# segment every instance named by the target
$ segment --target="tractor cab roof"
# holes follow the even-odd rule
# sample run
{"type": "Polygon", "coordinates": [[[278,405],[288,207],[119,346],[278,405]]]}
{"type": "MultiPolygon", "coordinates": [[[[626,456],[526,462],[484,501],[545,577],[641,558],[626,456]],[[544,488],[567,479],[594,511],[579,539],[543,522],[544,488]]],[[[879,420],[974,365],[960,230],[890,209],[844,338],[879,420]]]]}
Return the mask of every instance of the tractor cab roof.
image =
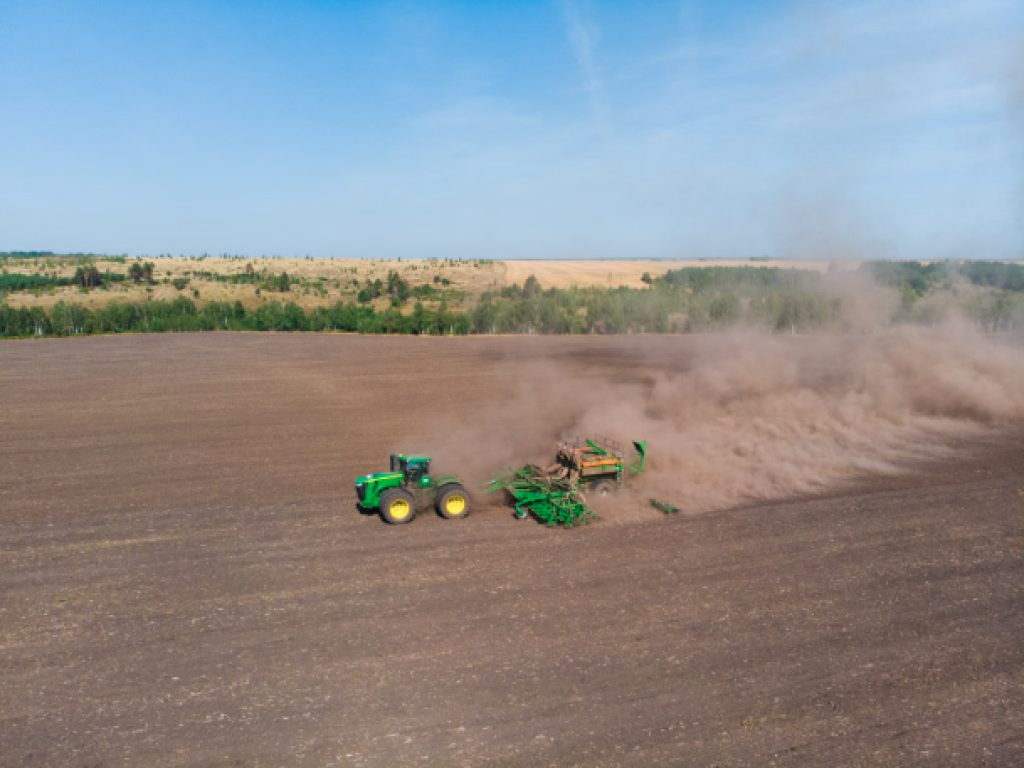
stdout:
{"type": "Polygon", "coordinates": [[[431,457],[427,455],[411,455],[399,454],[399,458],[407,462],[414,463],[420,463],[427,462],[431,461],[431,457]]]}

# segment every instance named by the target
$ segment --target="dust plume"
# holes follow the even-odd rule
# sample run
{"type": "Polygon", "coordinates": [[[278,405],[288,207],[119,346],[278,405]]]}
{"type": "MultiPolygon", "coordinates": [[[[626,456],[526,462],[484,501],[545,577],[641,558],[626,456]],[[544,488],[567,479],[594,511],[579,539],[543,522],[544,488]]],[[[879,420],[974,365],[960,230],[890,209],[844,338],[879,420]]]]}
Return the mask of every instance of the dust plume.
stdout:
{"type": "Polygon", "coordinates": [[[1024,354],[1020,348],[969,332],[946,329],[900,328],[882,333],[791,337],[746,332],[659,339],[654,352],[639,351],[627,362],[607,357],[598,339],[583,340],[586,354],[539,362],[527,368],[506,405],[487,414],[444,456],[476,479],[504,464],[550,463],[555,441],[565,436],[602,433],[622,441],[649,440],[649,471],[632,484],[635,494],[617,498],[609,520],[659,514],[647,509],[647,497],[663,498],[694,514],[748,503],[825,491],[857,477],[902,471],[913,460],[948,455],[955,440],[994,433],[1024,419],[1024,354]]]}

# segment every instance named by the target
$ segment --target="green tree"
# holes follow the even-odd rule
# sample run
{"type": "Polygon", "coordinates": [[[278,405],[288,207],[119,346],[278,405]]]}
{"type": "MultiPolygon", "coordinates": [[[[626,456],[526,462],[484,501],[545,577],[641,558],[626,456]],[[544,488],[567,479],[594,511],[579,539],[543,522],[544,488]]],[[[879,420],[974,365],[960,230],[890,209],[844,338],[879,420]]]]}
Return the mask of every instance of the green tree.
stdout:
{"type": "Polygon", "coordinates": [[[526,280],[523,287],[523,295],[527,300],[532,299],[539,295],[543,290],[539,281],[532,273],[526,280]]]}
{"type": "Polygon", "coordinates": [[[73,279],[76,284],[86,288],[91,287],[96,287],[102,285],[102,277],[98,269],[93,265],[87,266],[80,266],[76,268],[73,279]]]}
{"type": "Polygon", "coordinates": [[[393,270],[388,274],[386,289],[387,293],[397,305],[404,303],[408,298],[410,294],[410,287],[407,281],[400,276],[398,272],[393,270]]]}

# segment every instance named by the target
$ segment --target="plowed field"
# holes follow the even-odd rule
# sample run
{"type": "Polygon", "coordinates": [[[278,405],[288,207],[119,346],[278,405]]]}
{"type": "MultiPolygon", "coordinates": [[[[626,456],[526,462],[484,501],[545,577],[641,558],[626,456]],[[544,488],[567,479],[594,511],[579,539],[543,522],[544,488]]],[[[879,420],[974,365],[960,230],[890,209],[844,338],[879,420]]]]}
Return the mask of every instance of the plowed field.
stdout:
{"type": "Polygon", "coordinates": [[[1020,765],[1024,758],[1024,440],[1012,429],[955,446],[956,457],[907,466],[905,475],[864,479],[831,493],[714,512],[560,531],[512,519],[507,510],[480,504],[467,520],[452,523],[425,513],[408,526],[390,527],[354,509],[353,477],[385,468],[390,451],[423,449],[414,436],[473,420],[500,404],[525,358],[548,357],[582,376],[639,377],[630,357],[639,344],[685,356],[688,339],[451,339],[211,334],[110,337],[1,344],[0,362],[0,764],[13,766],[336,765],[1020,765]]]}

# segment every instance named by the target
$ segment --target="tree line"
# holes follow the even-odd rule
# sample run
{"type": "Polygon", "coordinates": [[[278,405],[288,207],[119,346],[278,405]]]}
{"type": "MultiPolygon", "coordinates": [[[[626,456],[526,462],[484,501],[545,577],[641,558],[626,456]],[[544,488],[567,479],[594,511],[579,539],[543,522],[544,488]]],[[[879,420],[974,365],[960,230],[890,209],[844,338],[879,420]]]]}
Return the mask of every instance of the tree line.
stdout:
{"type": "Polygon", "coordinates": [[[1019,264],[987,261],[970,261],[956,262],[938,261],[925,263],[913,261],[895,262],[889,260],[863,263],[859,269],[868,274],[878,283],[900,290],[910,290],[919,297],[940,286],[948,287],[960,277],[973,285],[1015,292],[1024,292],[1024,266],[1019,264]]]}
{"type": "Polygon", "coordinates": [[[240,331],[343,331],[373,334],[465,334],[470,332],[467,314],[448,312],[443,301],[440,307],[428,308],[418,302],[411,313],[405,314],[394,308],[379,312],[372,307],[355,303],[340,302],[308,312],[294,302],[271,301],[254,309],[247,308],[239,302],[210,302],[200,308],[189,298],[182,296],[171,301],[151,300],[139,303],[112,303],[104,307],[90,308],[74,302],[58,302],[48,312],[40,307],[12,307],[0,302],[0,337],[67,336],[138,332],[240,331]]]}
{"type": "MultiPolygon", "coordinates": [[[[682,333],[714,330],[741,324],[775,332],[801,333],[840,326],[843,321],[843,298],[825,287],[826,276],[807,270],[749,267],[694,267],[669,271],[657,278],[645,277],[646,287],[545,289],[534,276],[519,284],[484,292],[473,307],[463,310],[450,310],[445,293],[429,285],[412,288],[394,272],[386,281],[365,283],[392,300],[386,309],[378,309],[363,296],[307,311],[294,302],[271,301],[251,309],[238,302],[209,302],[201,307],[185,296],[170,301],[116,302],[95,309],[62,300],[50,309],[9,306],[0,300],[0,337],[57,336],[134,332],[212,331],[343,331],[376,334],[472,334],[682,333]],[[420,294],[437,298],[428,304],[418,298],[420,294]],[[404,303],[416,298],[410,312],[404,303]]],[[[1017,288],[1017,266],[980,262],[960,267],[959,276],[987,288],[963,302],[961,309],[986,330],[1012,330],[1024,326],[1024,288],[1017,288]]],[[[924,264],[878,262],[865,267],[882,284],[903,298],[894,311],[891,322],[932,322],[934,317],[912,298],[924,296],[951,278],[949,274],[924,264]]]]}
{"type": "Polygon", "coordinates": [[[125,274],[108,271],[101,272],[94,266],[79,266],[71,277],[58,276],[55,272],[49,273],[11,273],[6,271],[0,272],[0,294],[18,290],[30,290],[77,285],[85,288],[96,287],[125,281],[125,274]]]}

